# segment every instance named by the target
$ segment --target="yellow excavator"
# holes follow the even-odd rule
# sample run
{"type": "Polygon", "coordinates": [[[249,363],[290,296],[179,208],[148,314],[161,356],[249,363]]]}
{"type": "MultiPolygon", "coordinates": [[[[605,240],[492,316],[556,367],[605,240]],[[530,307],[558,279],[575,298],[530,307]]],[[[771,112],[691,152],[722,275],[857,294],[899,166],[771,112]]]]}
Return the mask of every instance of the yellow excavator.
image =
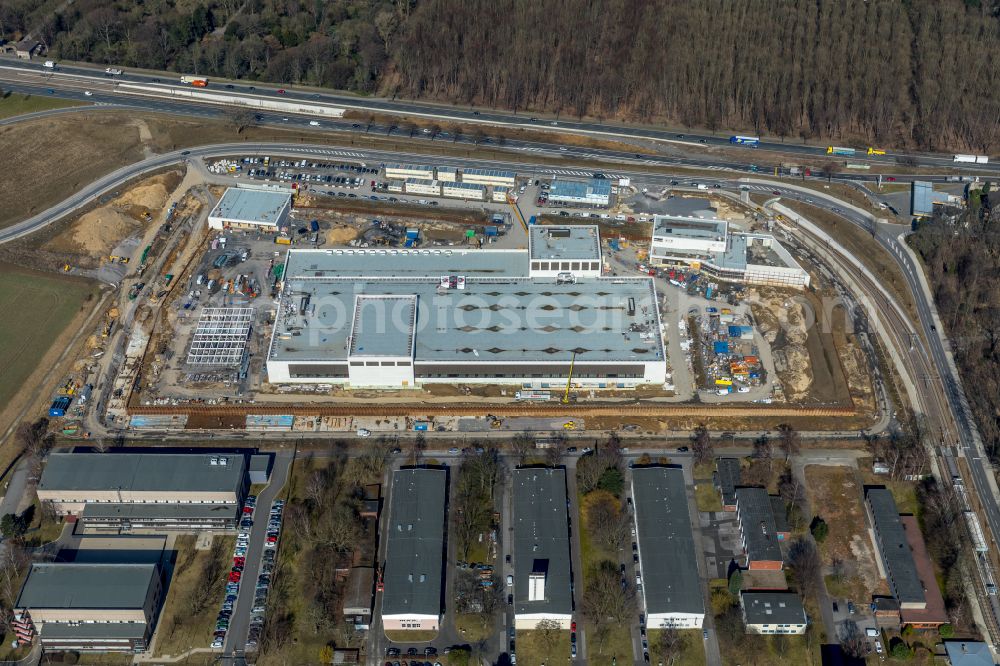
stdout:
{"type": "Polygon", "coordinates": [[[564,394],[561,400],[562,404],[570,404],[570,391],[572,380],[575,363],[576,353],[574,350],[569,371],[569,375],[566,386],[564,394]]]}

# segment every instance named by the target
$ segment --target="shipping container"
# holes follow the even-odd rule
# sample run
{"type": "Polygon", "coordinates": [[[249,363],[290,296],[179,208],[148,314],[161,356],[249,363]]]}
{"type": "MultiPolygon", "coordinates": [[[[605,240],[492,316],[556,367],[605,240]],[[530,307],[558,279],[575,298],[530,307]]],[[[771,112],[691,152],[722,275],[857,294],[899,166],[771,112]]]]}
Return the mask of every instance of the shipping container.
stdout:
{"type": "Polygon", "coordinates": [[[64,417],[72,402],[72,398],[66,396],[62,396],[53,401],[51,405],[48,413],[50,417],[64,417]]]}

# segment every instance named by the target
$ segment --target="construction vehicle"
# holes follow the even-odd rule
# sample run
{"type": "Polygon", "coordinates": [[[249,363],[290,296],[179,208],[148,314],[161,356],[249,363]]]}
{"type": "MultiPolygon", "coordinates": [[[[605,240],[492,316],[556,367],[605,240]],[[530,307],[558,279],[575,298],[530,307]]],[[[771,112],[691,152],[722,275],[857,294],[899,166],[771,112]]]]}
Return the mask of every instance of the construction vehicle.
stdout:
{"type": "Polygon", "coordinates": [[[882,149],[877,149],[872,147],[868,147],[867,151],[867,155],[872,156],[882,156],[886,155],[886,151],[882,149]]]}
{"type": "Polygon", "coordinates": [[[572,382],[573,372],[575,364],[576,352],[574,351],[571,361],[567,382],[563,398],[561,399],[562,404],[570,404],[570,390],[572,382]]]}
{"type": "Polygon", "coordinates": [[[498,429],[502,427],[502,423],[501,419],[494,417],[493,417],[490,423],[490,427],[493,429],[498,429]]]}
{"type": "Polygon", "coordinates": [[[568,430],[575,430],[576,426],[575,422],[573,421],[568,421],[563,424],[563,429],[568,430]]]}
{"type": "Polygon", "coordinates": [[[109,260],[110,263],[116,263],[129,264],[129,257],[124,256],[110,255],[109,260]]]}

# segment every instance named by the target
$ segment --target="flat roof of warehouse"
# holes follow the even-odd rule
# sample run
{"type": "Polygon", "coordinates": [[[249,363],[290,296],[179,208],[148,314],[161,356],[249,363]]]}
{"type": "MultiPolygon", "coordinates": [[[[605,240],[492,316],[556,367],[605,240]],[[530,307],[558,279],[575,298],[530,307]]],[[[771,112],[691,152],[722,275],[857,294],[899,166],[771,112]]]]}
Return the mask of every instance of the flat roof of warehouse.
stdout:
{"type": "Polygon", "coordinates": [[[682,468],[658,467],[635,467],[632,471],[632,486],[636,526],[643,579],[643,593],[648,614],[679,613],[701,614],[705,612],[685,483],[682,468]],[[663,566],[663,562],[670,562],[670,566],[663,566]]]}
{"type": "Polygon", "coordinates": [[[569,615],[573,612],[566,477],[564,469],[542,468],[514,469],[513,476],[513,543],[515,570],[514,601],[515,613],[519,615],[549,613],[569,615]],[[545,572],[544,599],[529,601],[529,578],[534,571],[545,572]]]}
{"type": "Polygon", "coordinates": [[[363,357],[412,356],[416,314],[416,297],[411,295],[397,296],[376,296],[360,295],[356,297],[350,339],[350,355],[363,357]]]}
{"type": "Polygon", "coordinates": [[[278,224],[281,210],[289,203],[290,195],[286,193],[258,191],[232,187],[227,189],[222,198],[209,216],[223,219],[263,223],[278,224]]]}
{"type": "MultiPolygon", "coordinates": [[[[651,278],[578,279],[575,284],[558,284],[556,278],[466,278],[464,289],[440,289],[440,277],[393,279],[348,277],[321,279],[287,279],[283,288],[281,314],[277,319],[270,359],[289,361],[346,361],[356,296],[416,297],[413,354],[414,361],[537,362],[570,362],[575,352],[577,362],[641,362],[664,361],[665,355],[657,318],[655,289],[651,278]],[[316,310],[302,315],[296,303],[307,294],[316,310]]],[[[382,329],[385,335],[399,340],[402,333],[390,317],[382,329]]],[[[375,344],[369,335],[366,344],[375,344]]]]}
{"type": "Polygon", "coordinates": [[[51,453],[38,486],[40,490],[57,491],[75,491],[119,489],[123,491],[202,492],[238,492],[242,485],[245,472],[245,456],[237,453],[218,454],[136,453],[57,453],[51,453]],[[226,465],[211,465],[211,458],[228,460],[226,465]]]}
{"type": "Polygon", "coordinates": [[[392,481],[382,604],[382,615],[414,614],[438,616],[442,607],[442,587],[446,490],[447,472],[442,469],[400,469],[393,473],[392,481]]]}
{"type": "Polygon", "coordinates": [[[600,260],[601,256],[599,229],[594,225],[531,225],[529,236],[529,255],[532,260],[600,260]]]}
{"type": "Polygon", "coordinates": [[[285,280],[297,278],[347,278],[368,277],[386,280],[433,277],[438,280],[440,275],[459,275],[489,277],[526,277],[529,271],[528,254],[522,250],[464,249],[369,249],[338,248],[325,250],[289,250],[284,273],[285,280]]]}
{"type": "Polygon", "coordinates": [[[16,607],[32,609],[135,609],[144,607],[149,589],[158,573],[157,564],[40,563],[33,563],[17,599],[16,607]]]}

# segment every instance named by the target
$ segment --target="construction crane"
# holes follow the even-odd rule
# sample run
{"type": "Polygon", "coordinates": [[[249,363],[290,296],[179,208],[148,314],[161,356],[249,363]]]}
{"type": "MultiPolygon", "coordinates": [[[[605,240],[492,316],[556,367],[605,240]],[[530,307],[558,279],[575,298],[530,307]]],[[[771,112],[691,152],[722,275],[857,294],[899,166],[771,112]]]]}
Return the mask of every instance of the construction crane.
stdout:
{"type": "Polygon", "coordinates": [[[561,400],[562,404],[570,404],[570,391],[575,363],[575,358],[578,352],[574,351],[572,356],[570,368],[564,395],[561,400]]]}

